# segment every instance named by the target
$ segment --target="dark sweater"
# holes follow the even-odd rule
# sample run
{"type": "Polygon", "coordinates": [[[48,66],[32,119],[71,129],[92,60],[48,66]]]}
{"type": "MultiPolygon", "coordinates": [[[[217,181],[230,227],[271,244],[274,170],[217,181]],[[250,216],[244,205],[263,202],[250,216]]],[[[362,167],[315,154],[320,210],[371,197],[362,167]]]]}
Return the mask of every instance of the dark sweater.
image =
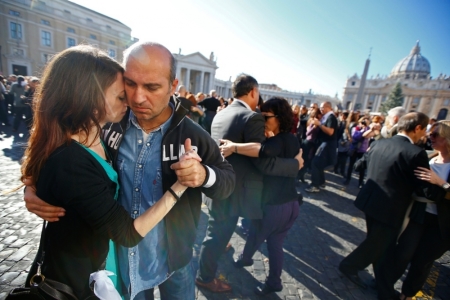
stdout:
{"type": "Polygon", "coordinates": [[[79,299],[84,299],[93,293],[89,288],[89,277],[90,273],[97,271],[105,260],[108,252],[108,244],[110,239],[123,246],[135,246],[142,238],[135,229],[133,224],[133,220],[122,206],[117,203],[114,199],[116,184],[110,180],[106,172],[97,160],[85,149],[74,141],[68,145],[64,145],[55,150],[46,162],[39,175],[37,183],[37,194],[40,198],[53,205],[65,208],[66,214],[57,222],[49,223],[46,230],[45,247],[46,251],[42,273],[48,278],[70,285],[79,299]]]}
{"type": "MultiPolygon", "coordinates": [[[[265,174],[264,178],[263,195],[263,204],[278,205],[293,201],[297,201],[298,196],[295,185],[296,183],[296,178],[292,177],[270,176],[265,174]]],[[[268,139],[262,144],[259,154],[259,157],[270,157],[293,158],[298,154],[300,147],[298,140],[293,134],[286,132],[282,132],[268,139]]]]}

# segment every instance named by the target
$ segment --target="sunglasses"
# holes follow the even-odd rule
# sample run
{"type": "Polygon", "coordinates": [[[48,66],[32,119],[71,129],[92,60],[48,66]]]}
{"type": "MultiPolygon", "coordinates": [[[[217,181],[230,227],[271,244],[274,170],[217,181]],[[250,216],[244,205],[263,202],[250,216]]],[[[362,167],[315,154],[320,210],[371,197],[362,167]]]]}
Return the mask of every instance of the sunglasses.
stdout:
{"type": "Polygon", "coordinates": [[[264,115],[265,121],[266,121],[271,118],[273,117],[277,117],[277,115],[264,115]]]}
{"type": "Polygon", "coordinates": [[[429,136],[434,139],[435,139],[435,138],[440,136],[438,132],[433,132],[429,133],[429,136]]]}

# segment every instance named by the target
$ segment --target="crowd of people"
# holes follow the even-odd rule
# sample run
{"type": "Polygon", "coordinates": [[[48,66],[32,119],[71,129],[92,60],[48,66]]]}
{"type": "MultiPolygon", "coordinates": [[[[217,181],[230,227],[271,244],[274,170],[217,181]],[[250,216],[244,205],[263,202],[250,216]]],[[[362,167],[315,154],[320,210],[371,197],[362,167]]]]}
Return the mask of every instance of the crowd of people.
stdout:
{"type": "Polygon", "coordinates": [[[11,74],[6,79],[0,75],[0,125],[5,126],[11,126],[9,119],[9,115],[14,115],[12,131],[14,132],[18,132],[19,127],[22,122],[26,125],[27,129],[30,129],[33,121],[33,115],[32,102],[36,88],[39,84],[39,78],[32,76],[24,76],[11,74]]]}
{"type": "Polygon", "coordinates": [[[219,293],[231,291],[233,286],[216,276],[220,256],[230,247],[229,241],[241,217],[249,227],[246,244],[234,263],[237,269],[252,265],[254,254],[266,240],[269,254],[269,273],[264,283],[253,288],[258,296],[282,290],[283,242],[299,213],[302,197],[296,188],[306,182],[305,176],[309,171],[311,180],[305,192],[318,193],[326,186],[325,169],[331,167],[342,177],[344,185],[349,185],[355,168],[358,173],[360,191],[354,204],[366,214],[367,238],[338,266],[343,275],[362,288],[368,287],[358,276],[358,272],[373,263],[379,299],[410,299],[422,286],[434,260],[450,249],[450,201],[450,157],[450,122],[444,121],[434,122],[421,113],[406,113],[402,107],[392,108],[386,117],[362,114],[357,111],[335,111],[330,102],[312,103],[310,107],[291,105],[283,97],[262,101],[257,80],[248,74],[240,74],[232,84],[233,98],[225,100],[213,90],[207,95],[186,90],[175,76],[175,60],[168,49],[154,42],[138,42],[125,51],[122,65],[95,47],[82,45],[70,48],[56,55],[45,68],[40,86],[38,78],[17,77],[18,84],[5,84],[2,95],[14,95],[14,101],[6,100],[0,113],[15,113],[17,121],[28,120],[31,131],[22,166],[22,180],[26,185],[24,197],[27,209],[47,221],[45,233],[25,285],[37,272],[70,287],[80,300],[95,295],[89,284],[89,274],[105,269],[115,273],[111,280],[119,296],[128,299],[153,299],[154,288],[158,287],[162,299],[195,299],[195,286],[219,293]],[[206,236],[201,246],[198,272],[192,273],[191,260],[202,200],[210,211],[206,236]],[[394,284],[409,265],[409,271],[400,296],[394,292],[394,284]],[[438,153],[429,164],[424,149],[430,146],[438,153]],[[26,117],[25,107],[30,108],[33,118],[26,117]]]}

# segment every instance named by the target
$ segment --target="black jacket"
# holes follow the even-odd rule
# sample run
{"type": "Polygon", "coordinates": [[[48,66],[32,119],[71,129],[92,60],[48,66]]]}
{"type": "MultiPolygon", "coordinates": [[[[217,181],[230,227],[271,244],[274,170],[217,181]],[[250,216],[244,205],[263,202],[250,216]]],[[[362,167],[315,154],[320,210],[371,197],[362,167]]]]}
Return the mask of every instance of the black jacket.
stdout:
{"type": "MultiPolygon", "coordinates": [[[[187,138],[191,139],[193,147],[202,159],[202,164],[206,165],[215,171],[216,181],[213,186],[206,188],[190,188],[182,195],[181,199],[172,209],[164,219],[167,231],[169,272],[175,271],[188,264],[192,257],[192,247],[194,242],[201,209],[202,197],[201,193],[216,200],[221,200],[226,198],[233,192],[235,184],[235,176],[232,166],[223,158],[217,145],[207,132],[190,119],[185,117],[189,110],[190,103],[175,98],[175,110],[169,130],[163,137],[161,154],[167,153],[170,159],[166,161],[162,156],[163,191],[165,192],[177,179],[175,172],[169,166],[178,161],[181,154],[177,152],[187,138]],[[174,153],[169,153],[172,147],[174,153]]],[[[108,128],[104,130],[103,140],[110,150],[115,162],[123,133],[128,121],[129,111],[120,123],[110,124],[108,128]]]]}
{"type": "Polygon", "coordinates": [[[420,167],[429,168],[428,158],[425,152],[419,147],[412,144],[406,137],[398,135],[390,139],[382,139],[374,143],[368,152],[366,159],[368,171],[367,182],[360,191],[355,201],[355,206],[371,217],[382,223],[399,230],[402,223],[408,207],[412,200],[411,195],[417,189],[426,188],[427,184],[425,182],[418,180],[414,174],[414,170],[420,167]]]}

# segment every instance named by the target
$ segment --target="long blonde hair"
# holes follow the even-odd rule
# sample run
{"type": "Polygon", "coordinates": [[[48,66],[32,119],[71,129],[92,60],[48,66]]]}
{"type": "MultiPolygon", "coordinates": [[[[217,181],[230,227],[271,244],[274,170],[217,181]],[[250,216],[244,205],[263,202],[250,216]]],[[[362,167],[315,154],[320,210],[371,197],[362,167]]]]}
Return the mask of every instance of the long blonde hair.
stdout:
{"type": "Polygon", "coordinates": [[[433,129],[437,127],[437,132],[441,137],[445,138],[446,142],[446,147],[449,154],[450,154],[450,121],[446,120],[441,120],[443,121],[439,121],[433,124],[430,129],[429,132],[432,132],[433,129]]]}

